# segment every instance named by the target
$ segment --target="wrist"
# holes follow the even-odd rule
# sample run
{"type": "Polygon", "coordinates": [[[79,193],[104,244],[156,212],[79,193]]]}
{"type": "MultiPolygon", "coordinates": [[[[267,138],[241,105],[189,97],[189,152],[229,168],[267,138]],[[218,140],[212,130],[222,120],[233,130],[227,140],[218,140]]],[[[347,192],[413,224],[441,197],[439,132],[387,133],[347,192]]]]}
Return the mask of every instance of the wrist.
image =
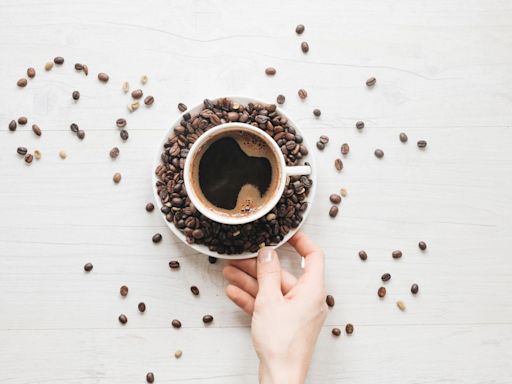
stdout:
{"type": "Polygon", "coordinates": [[[289,361],[278,361],[277,359],[270,362],[260,362],[259,373],[260,384],[304,384],[307,370],[307,366],[289,361]]]}

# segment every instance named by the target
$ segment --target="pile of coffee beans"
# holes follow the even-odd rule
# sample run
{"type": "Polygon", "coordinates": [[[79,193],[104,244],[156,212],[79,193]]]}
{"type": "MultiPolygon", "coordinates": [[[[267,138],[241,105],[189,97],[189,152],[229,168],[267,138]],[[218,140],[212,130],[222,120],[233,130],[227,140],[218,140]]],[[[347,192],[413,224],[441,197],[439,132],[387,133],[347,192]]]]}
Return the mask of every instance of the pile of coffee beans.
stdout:
{"type": "Polygon", "coordinates": [[[154,172],[158,178],[156,185],[162,204],[161,210],[167,221],[174,224],[185,236],[188,243],[203,244],[211,251],[221,254],[239,254],[245,252],[256,252],[260,247],[277,244],[294,228],[299,227],[308,204],[306,200],[313,182],[308,176],[296,176],[290,177],[280,200],[269,214],[253,222],[241,225],[228,225],[215,222],[202,215],[192,204],[185,189],[183,174],[184,163],[190,148],[200,135],[217,125],[229,122],[240,122],[249,124],[259,128],[271,136],[279,146],[287,164],[291,166],[299,164],[308,154],[308,150],[303,143],[303,139],[289,123],[287,118],[277,113],[275,104],[254,104],[242,105],[226,98],[214,100],[204,99],[202,111],[196,115],[185,113],[179,125],[174,128],[174,134],[169,137],[161,155],[161,163],[154,172]]]}

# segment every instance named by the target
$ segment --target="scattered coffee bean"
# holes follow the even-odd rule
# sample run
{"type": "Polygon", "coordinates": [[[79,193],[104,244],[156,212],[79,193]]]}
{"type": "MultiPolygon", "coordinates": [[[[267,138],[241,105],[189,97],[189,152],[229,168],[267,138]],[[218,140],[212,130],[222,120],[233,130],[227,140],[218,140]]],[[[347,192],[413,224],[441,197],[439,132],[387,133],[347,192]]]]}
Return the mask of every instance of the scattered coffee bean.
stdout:
{"type": "Polygon", "coordinates": [[[210,264],[215,264],[217,262],[217,258],[212,256],[210,256],[209,255],[208,260],[210,264]]]}
{"type": "Polygon", "coordinates": [[[37,124],[33,124],[32,126],[32,130],[37,136],[41,136],[42,135],[42,131],[40,127],[37,124]]]}
{"type": "Polygon", "coordinates": [[[25,87],[27,84],[27,80],[26,78],[22,78],[17,81],[17,86],[20,87],[25,87]]]}
{"type": "Polygon", "coordinates": [[[376,83],[376,78],[374,77],[369,77],[371,78],[367,79],[366,84],[368,87],[373,87],[376,83]]]}
{"type": "Polygon", "coordinates": [[[81,71],[83,70],[83,65],[79,63],[75,63],[74,68],[76,69],[74,70],[81,71]]]}
{"type": "Polygon", "coordinates": [[[116,182],[116,184],[120,182],[122,177],[120,173],[119,174],[118,172],[113,175],[113,180],[115,184],[116,182]]]}
{"type": "Polygon", "coordinates": [[[331,194],[329,198],[332,203],[335,204],[340,204],[341,200],[342,200],[340,195],[336,194],[331,194]]]}
{"type": "Polygon", "coordinates": [[[24,159],[27,164],[28,164],[32,163],[33,159],[33,155],[31,154],[27,154],[24,159]]]}
{"type": "Polygon", "coordinates": [[[89,262],[85,264],[83,268],[84,268],[84,271],[88,272],[92,271],[93,268],[93,264],[89,262]]]}
{"type": "Polygon", "coordinates": [[[319,150],[323,150],[325,148],[325,144],[320,141],[319,140],[316,144],[316,145],[319,150]]]}
{"type": "Polygon", "coordinates": [[[27,69],[27,76],[30,78],[34,78],[36,74],[35,68],[31,67],[27,69]]]}
{"type": "Polygon", "coordinates": [[[384,282],[386,282],[390,280],[391,279],[391,275],[389,273],[385,273],[381,276],[381,280],[384,282]]]}
{"type": "Polygon", "coordinates": [[[174,355],[175,355],[176,360],[177,359],[180,359],[183,353],[181,350],[177,350],[174,355]]]}
{"type": "Polygon", "coordinates": [[[337,216],[339,210],[337,206],[332,206],[329,211],[329,215],[332,219],[333,218],[337,216]]]}
{"type": "Polygon", "coordinates": [[[17,127],[17,124],[15,120],[11,120],[8,126],[8,129],[11,131],[15,131],[17,127]]]}
{"type": "Polygon", "coordinates": [[[417,143],[418,148],[425,148],[427,146],[427,142],[424,140],[419,140],[417,143]]]}
{"type": "Polygon", "coordinates": [[[213,316],[209,315],[204,315],[202,319],[203,323],[207,324],[211,323],[214,319],[213,316]]]}
{"type": "Polygon", "coordinates": [[[79,130],[79,126],[75,123],[71,123],[70,126],[70,130],[75,133],[77,133],[79,130]]]}
{"type": "Polygon", "coordinates": [[[118,128],[122,128],[126,127],[127,123],[126,119],[122,118],[120,118],[116,120],[116,125],[118,128]]]}
{"type": "Polygon", "coordinates": [[[124,325],[125,324],[126,324],[128,320],[126,316],[127,315],[122,314],[120,315],[119,315],[118,319],[120,323],[124,325]]]}
{"type": "Polygon", "coordinates": [[[345,329],[346,334],[350,335],[352,334],[354,330],[354,326],[350,323],[347,323],[349,324],[346,324],[345,329]]]}
{"type": "Polygon", "coordinates": [[[319,143],[320,142],[324,144],[327,144],[329,141],[329,137],[325,135],[321,135],[319,139],[319,143]]]}
{"type": "Polygon", "coordinates": [[[187,106],[183,103],[179,103],[177,107],[180,112],[185,112],[187,110],[187,106]]]}
{"type": "Polygon", "coordinates": [[[378,295],[381,299],[382,298],[386,295],[386,288],[384,287],[380,287],[378,290],[378,295]]]}
{"type": "Polygon", "coordinates": [[[348,193],[347,189],[343,188],[340,189],[340,194],[342,197],[346,197],[348,193]]]}
{"type": "Polygon", "coordinates": [[[267,67],[265,70],[266,75],[271,76],[275,75],[276,73],[276,69],[272,67],[267,67]]]}
{"type": "Polygon", "coordinates": [[[27,124],[28,120],[27,117],[22,116],[18,118],[18,124],[23,125],[27,124]]]}
{"type": "Polygon", "coordinates": [[[83,140],[85,137],[85,131],[80,129],[79,129],[77,133],[77,137],[81,140],[83,140]]]}
{"type": "Polygon", "coordinates": [[[419,290],[419,288],[418,284],[412,284],[411,289],[411,293],[413,294],[417,294],[419,290]]]}
{"type": "Polygon", "coordinates": [[[120,287],[120,294],[122,297],[126,297],[129,291],[129,288],[126,286],[124,285],[120,287]]]}
{"type": "Polygon", "coordinates": [[[360,250],[358,254],[361,260],[366,261],[368,257],[367,252],[363,250],[360,250]]]}
{"type": "Polygon", "coordinates": [[[317,108],[313,110],[313,112],[314,116],[319,117],[321,116],[321,110],[317,108]]]}
{"type": "Polygon", "coordinates": [[[347,143],[343,143],[341,147],[341,151],[342,155],[346,156],[349,153],[350,149],[349,145],[347,143]]]}
{"type": "Polygon", "coordinates": [[[176,319],[173,319],[171,323],[172,327],[176,328],[177,329],[181,328],[182,325],[180,321],[176,319]]]}
{"type": "Polygon", "coordinates": [[[327,306],[333,308],[335,304],[335,300],[333,296],[331,295],[327,295],[326,298],[326,302],[327,306]]]}
{"type": "Polygon", "coordinates": [[[132,99],[133,98],[134,99],[140,99],[143,95],[143,91],[141,89],[137,89],[131,92],[132,99]]]}
{"type": "Polygon", "coordinates": [[[129,89],[129,84],[126,80],[124,83],[123,81],[122,88],[122,89],[124,93],[128,93],[129,89]]]}
{"type": "Polygon", "coordinates": [[[162,235],[159,233],[157,233],[153,235],[152,239],[153,243],[159,243],[162,239],[162,235]]]}
{"type": "Polygon", "coordinates": [[[89,70],[88,71],[88,66],[85,64],[83,64],[83,71],[86,76],[88,76],[89,70]]]}
{"type": "Polygon", "coordinates": [[[35,150],[34,153],[34,157],[36,160],[40,160],[42,156],[41,152],[39,150],[35,150]]]}
{"type": "Polygon", "coordinates": [[[54,63],[52,62],[47,62],[44,67],[45,70],[47,71],[51,71],[53,69],[54,65],[54,63]]]}
{"type": "Polygon", "coordinates": [[[337,171],[341,171],[343,168],[343,163],[341,159],[337,158],[334,163],[335,167],[337,171]]]}
{"type": "Polygon", "coordinates": [[[420,249],[421,250],[426,250],[427,246],[427,245],[424,241],[420,241],[418,244],[418,246],[420,249]]]}
{"type": "Polygon", "coordinates": [[[67,155],[65,151],[64,150],[60,150],[59,153],[59,157],[64,160],[65,159],[67,158],[67,155]]]}
{"type": "Polygon", "coordinates": [[[124,129],[123,128],[120,132],[120,136],[123,141],[124,141],[128,140],[129,136],[128,131],[127,131],[124,129]]]}
{"type": "Polygon", "coordinates": [[[116,159],[119,156],[120,152],[119,148],[118,147],[114,147],[110,150],[109,154],[112,159],[116,159]]]}
{"type": "Polygon", "coordinates": [[[145,85],[148,81],[148,77],[147,75],[143,75],[140,80],[141,82],[141,84],[145,85]]]}
{"type": "Polygon", "coordinates": [[[396,303],[398,308],[402,311],[405,311],[406,309],[405,303],[403,301],[399,300],[396,303]]]}
{"type": "Polygon", "coordinates": [[[285,100],[285,96],[281,94],[279,94],[276,99],[276,102],[281,105],[284,104],[285,100]]]}
{"type": "Polygon", "coordinates": [[[73,91],[72,94],[73,101],[74,99],[75,101],[79,99],[80,97],[80,92],[78,91],[73,91]]]}
{"type": "Polygon", "coordinates": [[[24,156],[26,155],[28,151],[27,148],[23,147],[18,147],[17,149],[17,153],[20,155],[24,156]]]}
{"type": "Polygon", "coordinates": [[[190,289],[193,295],[197,296],[200,293],[198,287],[196,286],[191,286],[190,289]]]}
{"type": "Polygon", "coordinates": [[[295,32],[300,35],[305,31],[305,26],[302,24],[300,24],[296,26],[295,32]]]}
{"type": "Polygon", "coordinates": [[[53,61],[54,61],[54,63],[58,65],[62,65],[64,62],[64,58],[59,56],[55,57],[53,61]]]}
{"type": "Polygon", "coordinates": [[[146,306],[144,302],[140,302],[138,305],[138,308],[139,312],[144,313],[146,310],[146,306]]]}
{"type": "Polygon", "coordinates": [[[360,130],[364,128],[365,126],[364,122],[362,121],[357,121],[355,125],[358,130],[360,130]]]}
{"type": "Polygon", "coordinates": [[[333,335],[337,337],[339,337],[341,335],[341,331],[340,329],[335,327],[336,328],[333,328],[331,332],[332,334],[333,335]]]}
{"type": "Polygon", "coordinates": [[[407,142],[408,140],[408,136],[403,132],[402,131],[399,135],[399,140],[403,143],[407,142]]]}
{"type": "Polygon", "coordinates": [[[147,96],[144,100],[144,104],[147,106],[151,106],[154,102],[154,97],[152,96],[147,96]]]}
{"type": "Polygon", "coordinates": [[[100,81],[105,83],[109,81],[109,77],[108,74],[100,72],[101,73],[98,73],[97,77],[100,81]]]}
{"type": "Polygon", "coordinates": [[[180,263],[177,261],[170,261],[169,263],[169,267],[172,269],[179,269],[180,267],[180,263]]]}
{"type": "Polygon", "coordinates": [[[402,257],[402,251],[398,250],[396,250],[392,252],[392,256],[394,259],[398,259],[402,257]]]}
{"type": "Polygon", "coordinates": [[[136,102],[131,102],[133,103],[128,104],[127,109],[128,107],[129,112],[133,112],[139,108],[140,104],[137,100],[136,102]]]}
{"type": "Polygon", "coordinates": [[[301,43],[301,49],[303,53],[307,53],[309,50],[309,44],[305,41],[301,43]]]}
{"type": "Polygon", "coordinates": [[[379,149],[377,149],[374,151],[374,155],[378,158],[383,158],[384,154],[383,150],[379,149]]]}
{"type": "Polygon", "coordinates": [[[306,99],[308,95],[307,91],[304,89],[299,89],[298,92],[299,97],[302,99],[306,99]]]}
{"type": "Polygon", "coordinates": [[[153,203],[150,202],[146,204],[145,208],[147,212],[152,212],[154,209],[155,208],[153,203]]]}
{"type": "Polygon", "coordinates": [[[146,381],[149,383],[153,383],[154,381],[154,374],[152,372],[148,372],[146,376],[146,381]]]}

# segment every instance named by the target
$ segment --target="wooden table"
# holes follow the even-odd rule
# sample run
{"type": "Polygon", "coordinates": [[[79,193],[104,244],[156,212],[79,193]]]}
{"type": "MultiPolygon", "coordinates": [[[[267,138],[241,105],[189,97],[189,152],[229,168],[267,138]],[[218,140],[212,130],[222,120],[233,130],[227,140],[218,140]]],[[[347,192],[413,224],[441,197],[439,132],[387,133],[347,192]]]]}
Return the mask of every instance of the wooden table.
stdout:
{"type": "MultiPolygon", "coordinates": [[[[304,229],[326,250],[326,286],[337,299],[319,338],[308,382],[314,383],[512,383],[512,257],[509,249],[512,239],[512,164],[509,153],[512,142],[512,3],[503,0],[401,1],[170,1],[4,1],[0,3],[0,264],[0,380],[3,384],[86,383],[144,383],[146,371],[153,371],[159,383],[256,383],[257,361],[251,345],[249,321],[224,295],[223,263],[209,264],[206,258],[190,251],[171,234],[156,211],[149,215],[143,208],[152,198],[151,183],[152,161],[164,131],[178,115],[177,102],[195,105],[204,98],[233,94],[248,95],[271,101],[280,93],[286,95],[285,109],[300,125],[313,143],[323,133],[331,138],[324,152],[312,149],[320,165],[318,195],[304,229]],[[145,73],[150,78],[143,91],[156,97],[154,106],[129,113],[121,85],[126,79],[134,88],[145,73]],[[335,220],[328,218],[329,195],[344,186],[349,191],[335,220]],[[15,150],[21,145],[42,151],[42,159],[27,166],[15,150]],[[333,164],[343,142],[351,143],[343,171],[337,174],[333,164]],[[127,117],[130,139],[123,144],[114,123],[118,117],[127,117]],[[376,294],[382,273],[391,273],[387,296],[381,301],[376,294]],[[331,327],[354,323],[353,336],[331,337],[331,327]],[[38,73],[25,89],[18,89],[16,82],[33,65],[38,73]],[[45,73],[43,64],[59,54],[65,57],[65,64],[45,73]],[[9,133],[8,122],[24,114],[30,123],[9,133]],[[74,121],[87,133],[82,142],[68,130],[74,121]],[[88,77],[74,71],[74,62],[86,63],[91,71],[88,77]],[[181,271],[171,271],[167,265],[170,259],[180,260],[181,271]],[[150,239],[156,231],[164,234],[163,242],[155,246],[150,239]],[[169,326],[172,318],[180,318],[184,327],[177,331],[169,326]],[[44,130],[40,139],[31,132],[30,125],[36,123],[44,130]],[[208,312],[216,318],[207,328],[200,319],[208,312]],[[405,255],[398,262],[390,257],[393,249],[401,249],[405,255]],[[115,145],[122,150],[114,162],[107,153],[115,145]],[[377,85],[369,90],[364,83],[369,76],[377,77],[377,85]],[[119,287],[125,283],[131,290],[125,299],[119,296],[119,287]],[[107,85],[96,79],[98,71],[110,74],[107,85]],[[297,23],[307,25],[302,37],[293,32],[297,23]],[[419,150],[415,144],[420,138],[429,141],[426,150],[419,150]],[[412,283],[418,283],[421,291],[415,298],[409,291],[412,283]],[[268,65],[278,69],[274,78],[263,74],[268,65]],[[115,171],[124,175],[119,186],[111,181],[115,171]],[[191,296],[189,285],[200,286],[200,297],[191,296]],[[303,102],[296,96],[300,87],[310,94],[303,102]],[[145,315],[136,311],[139,300],[148,305],[145,315]],[[303,55],[299,43],[309,41],[310,53],[303,55]],[[376,147],[386,152],[381,161],[372,155],[376,147]],[[404,313],[394,305],[399,298],[408,306],[404,313]],[[73,89],[82,92],[77,104],[70,98],[73,89]],[[82,266],[90,260],[95,269],[87,275],[82,266]],[[362,248],[370,255],[365,263],[357,257],[362,248]],[[121,312],[129,317],[124,327],[116,319],[121,312]],[[397,138],[402,130],[410,140],[404,145],[397,138]],[[416,243],[426,240],[428,250],[421,253],[416,243]],[[353,125],[361,119],[367,126],[360,132],[353,125]],[[314,107],[322,110],[320,119],[312,115],[314,107]],[[177,349],[184,351],[180,361],[173,357],[177,349]],[[66,150],[67,159],[59,159],[59,150],[66,150]]],[[[289,248],[280,251],[284,264],[298,272],[298,259],[289,248]]]]}

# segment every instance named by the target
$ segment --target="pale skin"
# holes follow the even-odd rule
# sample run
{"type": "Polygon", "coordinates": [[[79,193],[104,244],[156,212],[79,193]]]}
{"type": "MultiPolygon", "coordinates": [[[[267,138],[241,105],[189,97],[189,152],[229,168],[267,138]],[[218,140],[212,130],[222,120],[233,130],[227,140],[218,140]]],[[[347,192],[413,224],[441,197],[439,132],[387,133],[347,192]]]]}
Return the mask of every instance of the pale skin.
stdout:
{"type": "Polygon", "coordinates": [[[226,291],[227,296],[246,313],[252,316],[251,329],[253,344],[259,359],[259,378],[261,384],[299,384],[304,383],[319,333],[327,315],[326,294],[324,284],[324,255],[320,248],[303,233],[299,231],[289,242],[301,256],[305,258],[304,273],[298,278],[281,268],[278,256],[272,247],[261,248],[256,259],[231,261],[224,269],[224,276],[229,282],[226,291]]]}

